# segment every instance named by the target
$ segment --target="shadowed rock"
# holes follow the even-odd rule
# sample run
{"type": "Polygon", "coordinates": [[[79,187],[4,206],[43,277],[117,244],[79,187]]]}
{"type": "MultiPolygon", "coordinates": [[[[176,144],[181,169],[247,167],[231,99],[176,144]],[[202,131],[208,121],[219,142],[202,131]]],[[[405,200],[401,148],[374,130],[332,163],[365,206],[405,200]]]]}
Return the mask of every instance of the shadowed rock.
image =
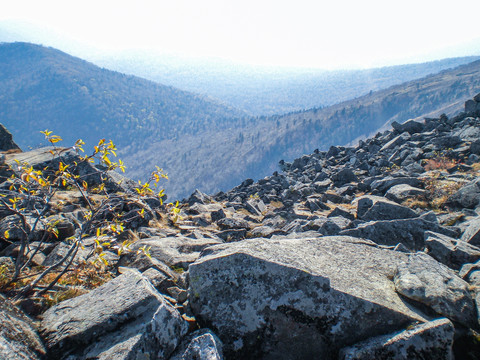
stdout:
{"type": "Polygon", "coordinates": [[[23,360],[39,360],[44,358],[46,352],[41,340],[33,327],[32,321],[17,308],[10,303],[7,299],[0,295],[0,359],[23,360]]]}
{"type": "Polygon", "coordinates": [[[130,270],[100,287],[84,295],[62,302],[46,311],[41,324],[42,332],[49,350],[49,356],[58,359],[64,359],[70,355],[76,358],[124,359],[142,358],[166,358],[171,354],[188,328],[186,323],[172,306],[168,304],[146,279],[136,270],[130,270]]]}
{"type": "Polygon", "coordinates": [[[392,360],[415,359],[454,360],[452,349],[454,333],[454,328],[452,323],[447,319],[443,318],[423,324],[402,332],[376,337],[350,347],[341,350],[339,360],[392,360]]]}
{"type": "Polygon", "coordinates": [[[399,293],[411,299],[427,305],[439,314],[447,317],[469,327],[478,327],[475,305],[469,292],[468,284],[456,275],[454,271],[439,263],[426,254],[418,253],[409,256],[408,261],[399,265],[394,278],[395,287],[399,293]]]}
{"type": "Polygon", "coordinates": [[[189,267],[190,286],[189,295],[192,309],[199,322],[209,324],[224,342],[226,355],[232,358],[250,359],[269,358],[284,359],[317,357],[327,359],[334,359],[339,348],[378,335],[384,334],[402,328],[413,321],[424,319],[421,315],[410,308],[396,293],[391,280],[397,265],[407,259],[406,254],[377,248],[373,242],[347,237],[334,237],[295,239],[278,237],[274,239],[255,239],[214,246],[205,250],[202,257],[189,267]]]}
{"type": "Polygon", "coordinates": [[[7,130],[3,124],[0,124],[0,151],[16,150],[20,150],[20,147],[13,141],[13,137],[11,133],[7,130]]]}
{"type": "Polygon", "coordinates": [[[413,218],[418,217],[417,213],[408,207],[402,206],[383,197],[369,195],[365,195],[355,200],[357,204],[357,218],[367,221],[374,220],[389,220],[413,218]]]}

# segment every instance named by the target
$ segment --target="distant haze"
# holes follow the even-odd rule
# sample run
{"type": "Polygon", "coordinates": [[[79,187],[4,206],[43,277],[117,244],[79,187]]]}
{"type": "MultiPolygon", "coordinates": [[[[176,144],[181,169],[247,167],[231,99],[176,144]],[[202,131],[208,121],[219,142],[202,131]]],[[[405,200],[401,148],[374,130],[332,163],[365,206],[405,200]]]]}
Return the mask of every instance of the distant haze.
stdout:
{"type": "Polygon", "coordinates": [[[480,54],[480,38],[475,15],[480,13],[480,2],[463,0],[448,2],[408,0],[397,2],[374,0],[318,1],[246,0],[235,2],[220,0],[189,1],[185,0],[166,1],[162,0],[113,1],[109,0],[75,2],[60,0],[17,0],[1,2],[0,7],[0,41],[28,41],[54,47],[85,58],[129,50],[146,50],[161,54],[173,54],[185,57],[222,59],[244,64],[332,69],[347,68],[363,68],[426,61],[449,57],[480,54]]]}

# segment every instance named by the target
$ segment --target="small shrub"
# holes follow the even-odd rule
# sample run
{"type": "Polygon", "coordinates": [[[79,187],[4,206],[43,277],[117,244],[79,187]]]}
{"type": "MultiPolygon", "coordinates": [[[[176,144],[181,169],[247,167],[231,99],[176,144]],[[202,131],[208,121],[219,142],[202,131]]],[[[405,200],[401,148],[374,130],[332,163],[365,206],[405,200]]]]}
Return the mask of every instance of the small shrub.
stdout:
{"type": "Polygon", "coordinates": [[[460,189],[464,185],[463,182],[445,179],[443,179],[439,173],[435,171],[430,177],[423,179],[425,190],[427,190],[426,200],[428,204],[428,208],[435,210],[441,210],[445,208],[445,205],[449,197],[460,189]]]}
{"type": "Polygon", "coordinates": [[[423,161],[423,166],[425,171],[438,170],[447,170],[455,166],[461,162],[458,159],[454,159],[449,156],[448,151],[444,151],[439,153],[436,153],[434,157],[427,159],[423,161]]]}
{"type": "MultiPolygon", "coordinates": [[[[109,171],[116,170],[126,171],[122,160],[114,161],[117,149],[112,141],[100,140],[90,155],[82,156],[84,142],[80,139],[70,148],[60,148],[55,145],[63,139],[46,129],[43,133],[52,147],[50,151],[59,168],[35,169],[27,163],[17,162],[11,170],[12,175],[8,180],[10,184],[8,191],[0,192],[0,206],[1,210],[18,218],[20,234],[19,249],[13,274],[8,273],[8,281],[3,280],[0,284],[3,288],[16,292],[16,299],[30,295],[41,296],[47,294],[57,283],[72,286],[95,287],[110,279],[105,268],[109,265],[105,257],[105,250],[116,251],[120,256],[123,252],[131,251],[129,247],[131,243],[130,239],[122,240],[121,236],[129,225],[145,218],[148,212],[149,219],[155,217],[150,207],[140,199],[157,195],[161,203],[165,190],[156,188],[160,180],[168,177],[161,168],[157,168],[145,183],[139,182],[136,188],[137,200],[129,200],[125,194],[109,193],[106,188],[109,171]],[[57,222],[48,222],[49,210],[55,205],[52,201],[59,191],[70,191],[74,189],[79,192],[80,196],[87,208],[82,214],[83,220],[78,233],[67,240],[70,247],[62,259],[50,266],[32,270],[31,263],[43,243],[53,237],[58,237],[57,222]],[[94,249],[91,263],[78,266],[73,265],[78,251],[83,245],[84,238],[95,237],[94,249]],[[93,188],[89,185],[79,169],[82,163],[98,163],[96,174],[102,181],[93,188]],[[29,251],[30,245],[36,235],[35,230],[40,222],[47,225],[36,251],[29,251]],[[139,210],[127,216],[123,213],[121,205],[127,201],[134,204],[139,210]],[[80,160],[69,164],[64,159],[64,154],[72,149],[77,153],[80,160]],[[28,225],[27,216],[37,218],[32,226],[28,225]]],[[[68,290],[63,297],[78,293],[78,290],[68,290]]],[[[138,250],[149,256],[149,248],[143,247],[138,250]]],[[[7,240],[10,236],[9,229],[3,235],[7,240]]],[[[173,211],[177,216],[178,202],[173,211]]]]}

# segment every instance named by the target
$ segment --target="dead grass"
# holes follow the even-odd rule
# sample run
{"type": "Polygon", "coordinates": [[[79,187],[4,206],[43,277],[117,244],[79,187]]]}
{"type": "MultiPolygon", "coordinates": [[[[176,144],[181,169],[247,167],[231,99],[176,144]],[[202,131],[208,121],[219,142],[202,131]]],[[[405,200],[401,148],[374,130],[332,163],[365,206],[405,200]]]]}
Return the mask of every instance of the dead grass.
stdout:
{"type": "Polygon", "coordinates": [[[440,156],[442,157],[438,157],[426,160],[424,167],[425,171],[438,170],[447,170],[455,166],[459,163],[459,161],[454,159],[451,159],[445,156],[440,156]]]}
{"type": "Polygon", "coordinates": [[[480,163],[475,163],[471,165],[473,169],[473,171],[478,172],[480,171],[480,163]]]}
{"type": "MultiPolygon", "coordinates": [[[[115,277],[113,273],[105,267],[98,264],[84,263],[68,271],[61,277],[54,289],[43,296],[46,306],[49,307],[69,298],[76,297],[102,285],[115,277]]],[[[46,268],[43,267],[35,267],[25,270],[23,276],[19,278],[16,282],[10,283],[13,273],[4,266],[0,267],[0,289],[2,292],[14,294],[29,283],[46,268]]],[[[41,287],[46,287],[54,280],[59,273],[53,272],[45,276],[38,284],[41,287]]]]}
{"type": "Polygon", "coordinates": [[[436,169],[427,174],[427,176],[422,179],[426,191],[427,189],[427,195],[424,197],[415,197],[415,198],[407,200],[402,204],[411,208],[430,209],[434,211],[438,211],[445,210],[445,205],[451,195],[460,189],[464,185],[464,181],[457,181],[443,178],[440,169],[436,169]]]}
{"type": "Polygon", "coordinates": [[[285,207],[284,206],[284,204],[282,202],[278,201],[273,201],[271,202],[267,205],[277,209],[285,207]]]}
{"type": "Polygon", "coordinates": [[[430,208],[430,204],[429,203],[426,199],[422,198],[418,197],[420,198],[410,198],[401,203],[403,204],[401,205],[414,209],[426,209],[430,208]]]}

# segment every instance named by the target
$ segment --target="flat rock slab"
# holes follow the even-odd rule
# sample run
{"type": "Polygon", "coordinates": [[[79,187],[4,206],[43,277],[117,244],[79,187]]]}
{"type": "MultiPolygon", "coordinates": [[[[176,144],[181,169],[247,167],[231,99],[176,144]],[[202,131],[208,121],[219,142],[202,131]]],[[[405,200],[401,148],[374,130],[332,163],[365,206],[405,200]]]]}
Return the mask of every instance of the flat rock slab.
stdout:
{"type": "Polygon", "coordinates": [[[457,276],[455,272],[444,265],[438,262],[428,255],[423,253],[409,255],[408,261],[399,265],[394,278],[395,287],[399,293],[408,298],[426,305],[432,309],[437,313],[462,324],[468,327],[478,327],[475,305],[468,288],[468,283],[457,276]]]}
{"type": "Polygon", "coordinates": [[[470,220],[468,225],[463,234],[461,240],[462,240],[471,244],[471,245],[480,246],[480,218],[475,218],[471,220],[470,220]]]}
{"type": "Polygon", "coordinates": [[[357,204],[357,218],[367,221],[376,220],[389,220],[413,218],[418,217],[418,214],[410,208],[400,205],[383,197],[368,195],[360,197],[353,202],[357,204]]]}
{"type": "Polygon", "coordinates": [[[380,179],[374,181],[370,184],[371,188],[379,191],[383,193],[387,192],[391,187],[401,184],[405,184],[409,185],[413,187],[417,187],[421,185],[421,181],[415,177],[395,177],[387,176],[387,177],[380,179]]]}
{"type": "Polygon", "coordinates": [[[0,294],[0,359],[23,360],[34,360],[43,359],[46,353],[43,343],[34,329],[31,320],[18,309],[2,296],[0,294]]]}
{"type": "Polygon", "coordinates": [[[426,190],[413,187],[407,184],[400,184],[394,186],[389,189],[385,195],[390,200],[400,203],[406,200],[411,198],[422,197],[426,196],[427,192],[426,190]]]}
{"type": "Polygon", "coordinates": [[[452,349],[454,333],[454,328],[452,322],[444,318],[416,326],[412,329],[404,331],[400,333],[380,336],[341,350],[339,360],[401,360],[407,359],[411,360],[418,359],[454,360],[452,349]]]}
{"type": "Polygon", "coordinates": [[[358,225],[356,228],[352,229],[343,230],[340,235],[352,236],[371,240],[378,244],[390,246],[395,246],[401,243],[407,248],[411,250],[423,250],[425,244],[424,233],[427,231],[432,231],[450,236],[455,236],[455,232],[423,218],[415,218],[411,219],[387,220],[376,221],[372,221],[358,225]]]}
{"type": "Polygon", "coordinates": [[[417,320],[425,320],[422,316],[403,301],[396,292],[392,281],[397,265],[408,260],[407,254],[379,248],[371,241],[339,236],[335,237],[292,239],[280,236],[273,239],[254,239],[209,247],[189,269],[189,297],[192,309],[198,321],[208,324],[223,341],[226,356],[241,359],[335,358],[339,348],[379,335],[398,330],[417,320]]]}
{"type": "Polygon", "coordinates": [[[428,250],[428,254],[440,262],[455,270],[459,270],[465,263],[474,263],[480,259],[480,248],[472,245],[464,241],[454,239],[445,235],[444,235],[428,231],[425,234],[425,242],[428,250]]]}
{"type": "Polygon", "coordinates": [[[199,239],[182,236],[173,236],[171,237],[153,237],[137,241],[131,245],[132,252],[126,254],[122,257],[121,264],[124,266],[140,261],[142,257],[147,257],[144,253],[136,251],[143,247],[148,247],[151,257],[170,266],[175,266],[184,268],[188,268],[189,264],[193,262],[197,259],[204,248],[221,243],[221,241],[210,238],[203,238],[199,239]]]}
{"type": "Polygon", "coordinates": [[[49,351],[49,356],[60,359],[71,358],[128,359],[145,357],[154,358],[164,358],[170,355],[178,344],[181,338],[187,331],[188,326],[177,311],[169,304],[137,270],[130,270],[98,288],[84,295],[64,301],[44,312],[41,324],[42,333],[49,351]]]}

